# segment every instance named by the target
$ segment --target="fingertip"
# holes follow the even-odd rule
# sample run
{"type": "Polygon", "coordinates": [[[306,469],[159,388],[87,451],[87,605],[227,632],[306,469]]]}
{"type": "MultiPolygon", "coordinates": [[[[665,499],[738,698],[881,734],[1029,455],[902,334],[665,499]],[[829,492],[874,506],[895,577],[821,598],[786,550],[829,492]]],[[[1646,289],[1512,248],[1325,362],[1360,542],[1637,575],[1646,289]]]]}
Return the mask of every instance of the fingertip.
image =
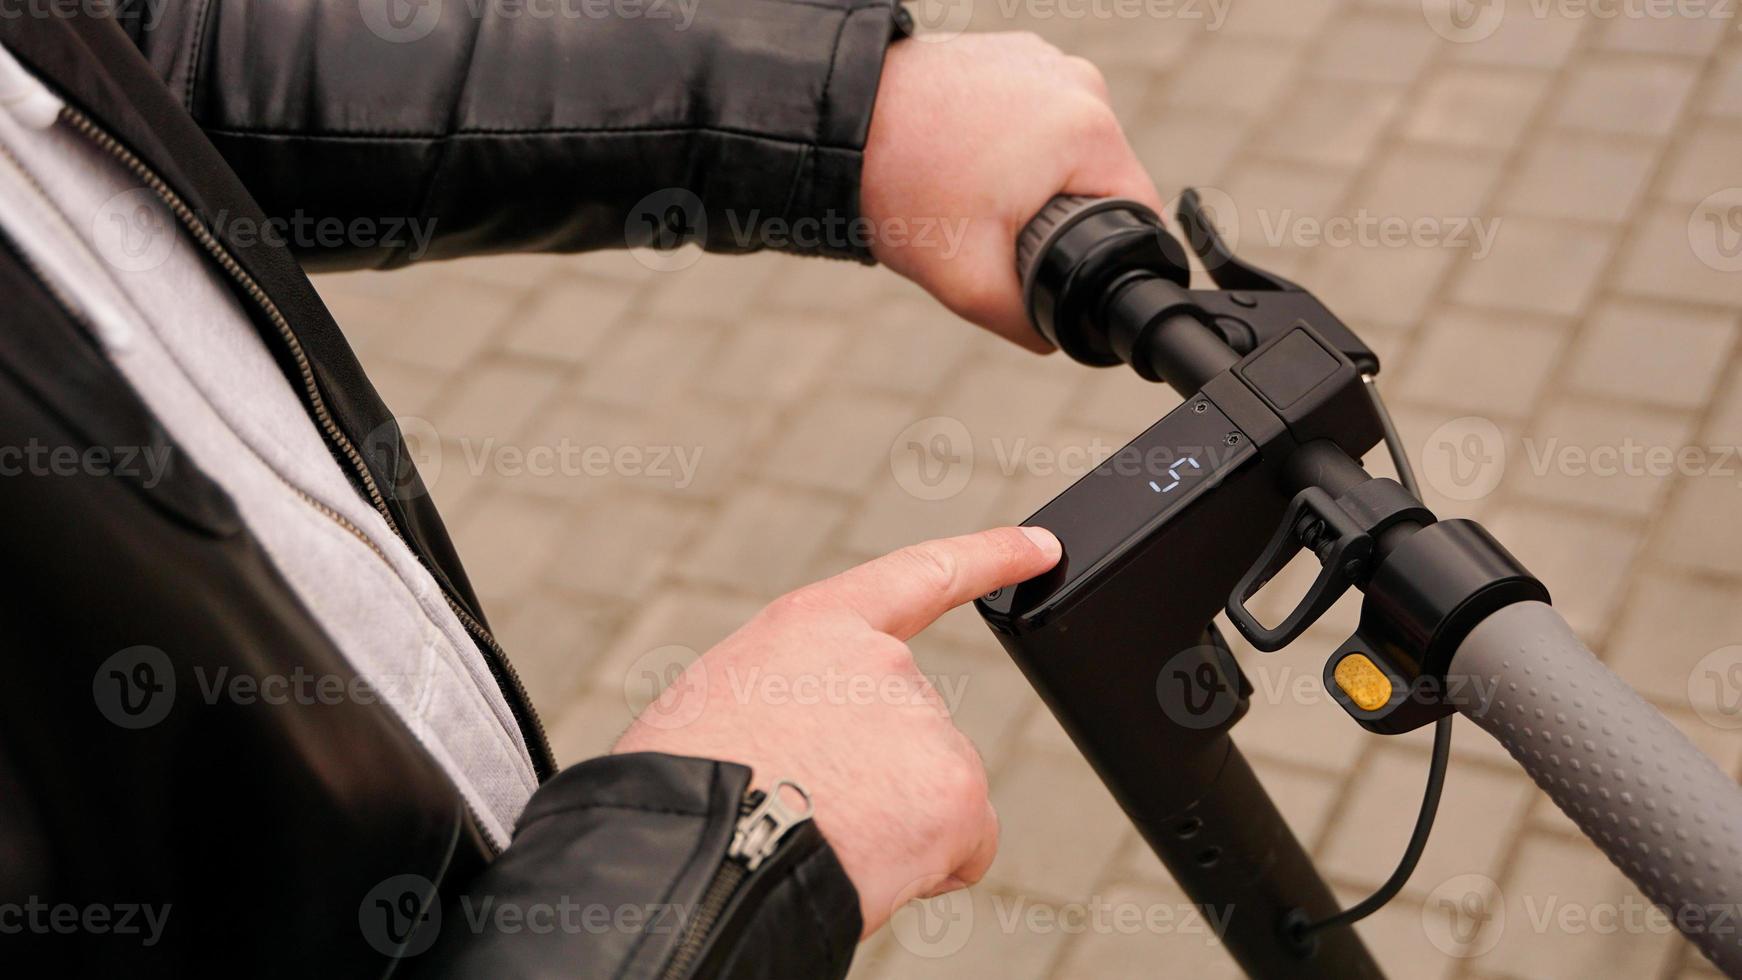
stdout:
{"type": "Polygon", "coordinates": [[[1046,567],[1051,568],[1062,556],[1062,545],[1052,532],[1042,527],[1034,526],[1023,526],[1018,529],[1032,542],[1046,560],[1046,567]]]}

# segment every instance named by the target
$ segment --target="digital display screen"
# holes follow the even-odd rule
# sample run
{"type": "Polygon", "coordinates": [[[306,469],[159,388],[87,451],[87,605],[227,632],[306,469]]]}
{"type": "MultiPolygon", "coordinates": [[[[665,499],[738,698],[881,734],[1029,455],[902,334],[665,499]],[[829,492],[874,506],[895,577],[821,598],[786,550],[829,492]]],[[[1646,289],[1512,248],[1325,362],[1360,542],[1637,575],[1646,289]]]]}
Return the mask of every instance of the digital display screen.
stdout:
{"type": "Polygon", "coordinates": [[[1141,539],[1255,454],[1248,439],[1203,395],[1187,400],[1033,515],[1026,523],[1049,528],[1060,538],[1066,556],[1057,570],[1021,587],[1010,599],[1014,609],[1028,609],[1116,557],[1129,542],[1141,539]]]}

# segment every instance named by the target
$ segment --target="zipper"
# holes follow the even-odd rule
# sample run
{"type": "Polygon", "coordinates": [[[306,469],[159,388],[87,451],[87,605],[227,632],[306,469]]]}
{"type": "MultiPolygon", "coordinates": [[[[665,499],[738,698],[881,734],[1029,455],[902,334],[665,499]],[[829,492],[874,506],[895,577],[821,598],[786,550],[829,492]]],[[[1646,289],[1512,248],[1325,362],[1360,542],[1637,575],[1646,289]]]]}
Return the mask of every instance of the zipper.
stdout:
{"type": "MultiPolygon", "coordinates": [[[[288,321],[270,297],[169,185],[135,154],[78,109],[63,104],[59,117],[136,177],[158,197],[196,241],[257,306],[275,328],[296,364],[304,399],[321,432],[351,468],[367,499],[397,538],[423,563],[424,559],[394,519],[382,493],[360,452],[334,419],[326,403],[303,346],[288,321]]],[[[456,599],[446,585],[430,570],[447,605],[484,653],[485,663],[504,694],[521,731],[538,778],[542,781],[554,773],[555,767],[545,728],[518,674],[492,633],[456,599]]],[[[325,506],[316,504],[344,523],[380,555],[380,550],[362,531],[325,506]]]]}
{"type": "Polygon", "coordinates": [[[661,975],[661,980],[687,980],[707,948],[732,900],[746,880],[776,854],[795,828],[811,820],[814,810],[808,792],[795,782],[781,779],[766,793],[759,790],[748,793],[739,808],[739,818],[724,860],[704,891],[695,914],[688,922],[670,961],[661,975]],[[792,810],[781,797],[783,789],[790,789],[803,800],[803,811],[792,810]]]}
{"type": "MultiPolygon", "coordinates": [[[[28,251],[18,245],[4,229],[0,229],[0,249],[22,265],[41,286],[50,299],[70,321],[92,338],[102,335],[102,330],[86,313],[83,305],[72,300],[61,287],[55,276],[50,274],[28,251]]],[[[343,515],[297,486],[281,479],[283,485],[308,505],[354,536],[386,563],[388,559],[374,540],[343,515]]],[[[470,799],[460,792],[460,801],[492,855],[500,855],[506,845],[497,840],[470,799]]],[[[0,147],[0,155],[16,165],[18,161],[4,147],[0,147]]],[[[18,173],[41,189],[30,173],[19,166],[18,173]]]]}

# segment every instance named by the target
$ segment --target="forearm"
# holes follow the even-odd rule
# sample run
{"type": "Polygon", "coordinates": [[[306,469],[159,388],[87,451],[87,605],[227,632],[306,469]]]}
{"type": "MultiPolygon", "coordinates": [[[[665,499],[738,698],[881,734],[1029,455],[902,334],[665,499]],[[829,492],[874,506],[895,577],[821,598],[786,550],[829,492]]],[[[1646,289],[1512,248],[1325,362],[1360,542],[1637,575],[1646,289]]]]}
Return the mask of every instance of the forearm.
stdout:
{"type": "MultiPolygon", "coordinates": [[[[404,3],[402,20],[384,18],[401,0],[332,3],[319,0],[168,0],[157,14],[129,22],[135,40],[271,216],[280,218],[305,262],[315,267],[389,267],[418,259],[515,250],[564,251],[625,246],[640,230],[635,206],[651,193],[676,188],[696,195],[704,220],[689,223],[712,251],[753,251],[769,238],[766,231],[807,217],[848,228],[858,221],[861,159],[893,16],[891,0],[677,0],[593,6],[574,0],[509,5],[480,0],[430,0],[426,8],[404,3]],[[392,243],[311,231],[328,221],[380,231],[397,222],[405,232],[392,243]]],[[[864,243],[837,236],[782,247],[868,260],[864,243]]]]}

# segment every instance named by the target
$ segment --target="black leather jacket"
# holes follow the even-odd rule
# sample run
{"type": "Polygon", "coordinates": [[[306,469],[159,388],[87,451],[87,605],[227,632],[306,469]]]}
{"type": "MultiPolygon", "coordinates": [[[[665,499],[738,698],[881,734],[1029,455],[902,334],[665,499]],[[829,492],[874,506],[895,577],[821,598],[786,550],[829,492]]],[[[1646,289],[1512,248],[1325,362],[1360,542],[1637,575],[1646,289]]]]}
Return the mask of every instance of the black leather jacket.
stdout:
{"type": "MultiPolygon", "coordinates": [[[[109,975],[823,977],[844,975],[861,928],[856,892],[813,824],[801,824],[749,875],[727,855],[751,774],[736,764],[652,755],[600,758],[555,774],[541,728],[489,626],[388,413],[298,265],[390,267],[416,258],[403,249],[314,242],[299,256],[262,239],[232,240],[207,217],[420,218],[436,232],[427,256],[622,245],[635,205],[652,192],[681,187],[703,203],[710,248],[750,250],[742,216],[856,218],[861,150],[894,13],[888,0],[705,0],[687,24],[575,3],[433,0],[127,0],[116,17],[78,13],[92,4],[38,4],[0,18],[0,43],[67,100],[72,123],[213,235],[209,249],[355,484],[435,574],[499,678],[544,779],[502,854],[491,853],[455,788],[387,707],[355,700],[264,708],[180,697],[144,728],[115,723],[110,685],[139,705],[167,685],[193,691],[197,671],[352,677],[344,658],[277,572],[222,490],[179,453],[163,475],[0,476],[0,552],[10,573],[0,599],[10,667],[0,690],[0,960],[17,966],[46,951],[61,972],[109,975]],[[118,653],[144,645],[164,651],[169,677],[104,670],[118,653]]],[[[0,446],[166,447],[164,431],[82,326],[76,298],[58,294],[0,237],[0,446]]],[[[863,259],[851,242],[817,250],[863,259]]]]}

